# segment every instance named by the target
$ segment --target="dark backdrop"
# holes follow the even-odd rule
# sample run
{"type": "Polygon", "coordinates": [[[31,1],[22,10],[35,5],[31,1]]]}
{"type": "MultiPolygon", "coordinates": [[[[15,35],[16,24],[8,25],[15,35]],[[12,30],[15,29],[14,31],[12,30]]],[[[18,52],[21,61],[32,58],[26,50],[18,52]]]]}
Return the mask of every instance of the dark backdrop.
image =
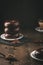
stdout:
{"type": "Polygon", "coordinates": [[[43,19],[43,4],[42,0],[0,0],[0,31],[4,30],[3,29],[3,24],[5,19],[12,18],[16,18],[20,20],[21,21],[21,25],[23,29],[32,29],[36,27],[37,26],[39,26],[37,24],[39,19],[43,19]]]}

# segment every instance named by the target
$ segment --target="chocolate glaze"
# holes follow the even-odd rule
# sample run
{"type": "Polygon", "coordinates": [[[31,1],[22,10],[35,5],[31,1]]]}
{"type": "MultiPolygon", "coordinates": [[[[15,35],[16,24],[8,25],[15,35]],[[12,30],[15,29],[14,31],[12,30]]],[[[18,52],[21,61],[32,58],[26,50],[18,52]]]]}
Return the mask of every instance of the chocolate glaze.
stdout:
{"type": "Polygon", "coordinates": [[[20,26],[18,21],[14,20],[11,20],[4,23],[4,25],[5,29],[4,27],[5,37],[8,38],[15,38],[19,37],[20,26]]]}
{"type": "Polygon", "coordinates": [[[40,59],[43,59],[43,48],[40,48],[35,51],[37,52],[39,52],[35,54],[36,57],[40,59]]]}

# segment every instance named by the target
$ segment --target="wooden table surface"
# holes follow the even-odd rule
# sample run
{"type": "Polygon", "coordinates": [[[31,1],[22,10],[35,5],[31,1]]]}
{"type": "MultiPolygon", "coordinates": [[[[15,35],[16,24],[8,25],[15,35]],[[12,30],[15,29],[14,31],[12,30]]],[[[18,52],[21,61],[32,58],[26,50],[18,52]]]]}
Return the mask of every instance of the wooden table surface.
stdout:
{"type": "Polygon", "coordinates": [[[4,54],[6,57],[6,58],[10,55],[16,58],[18,60],[16,61],[15,61],[10,64],[9,61],[3,58],[0,58],[0,65],[43,65],[43,62],[39,61],[36,60],[30,57],[30,53],[35,50],[39,48],[42,48],[43,46],[43,33],[42,33],[35,31],[31,31],[27,30],[29,31],[23,32],[24,36],[25,36],[30,40],[28,42],[22,45],[17,47],[13,46],[6,45],[2,44],[0,44],[0,53],[4,54]]]}

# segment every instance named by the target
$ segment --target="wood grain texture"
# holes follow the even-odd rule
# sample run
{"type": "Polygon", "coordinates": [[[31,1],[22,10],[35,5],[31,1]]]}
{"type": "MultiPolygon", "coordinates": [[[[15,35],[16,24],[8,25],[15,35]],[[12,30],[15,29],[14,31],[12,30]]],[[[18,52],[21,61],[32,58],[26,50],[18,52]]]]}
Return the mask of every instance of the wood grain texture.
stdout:
{"type": "Polygon", "coordinates": [[[43,62],[40,62],[40,61],[35,60],[30,57],[30,54],[33,50],[38,49],[38,48],[43,47],[43,43],[40,42],[40,39],[43,40],[43,36],[42,33],[41,34],[37,32],[28,32],[27,33],[25,32],[25,33],[23,33],[27,37],[31,39],[31,42],[29,42],[20,46],[15,47],[15,46],[9,46],[9,45],[0,44],[0,53],[1,53],[5,55],[5,58],[0,58],[0,65],[43,65],[43,62]],[[12,62],[11,64],[9,63],[9,61],[7,60],[5,58],[7,58],[10,55],[17,59],[17,61],[12,62]],[[36,42],[36,43],[32,41],[39,41],[39,42],[36,42]],[[40,42],[40,43],[39,42],[40,42]]]}

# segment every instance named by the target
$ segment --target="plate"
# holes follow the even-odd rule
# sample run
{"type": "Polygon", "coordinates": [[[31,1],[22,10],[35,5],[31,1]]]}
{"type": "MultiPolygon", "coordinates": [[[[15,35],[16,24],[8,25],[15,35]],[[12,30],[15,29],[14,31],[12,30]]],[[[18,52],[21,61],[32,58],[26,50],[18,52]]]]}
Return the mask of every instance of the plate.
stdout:
{"type": "Polygon", "coordinates": [[[5,38],[5,34],[1,34],[0,38],[1,36],[1,40],[2,39],[10,41],[17,40],[18,40],[24,37],[23,34],[19,34],[21,35],[17,38],[9,39],[5,38]]]}
{"type": "Polygon", "coordinates": [[[34,29],[39,32],[43,32],[43,29],[40,29],[40,27],[38,27],[34,29]]]}
{"type": "Polygon", "coordinates": [[[43,61],[43,59],[36,58],[35,53],[36,55],[36,50],[35,50],[29,54],[31,55],[30,56],[34,59],[39,61],[43,61]]]}

